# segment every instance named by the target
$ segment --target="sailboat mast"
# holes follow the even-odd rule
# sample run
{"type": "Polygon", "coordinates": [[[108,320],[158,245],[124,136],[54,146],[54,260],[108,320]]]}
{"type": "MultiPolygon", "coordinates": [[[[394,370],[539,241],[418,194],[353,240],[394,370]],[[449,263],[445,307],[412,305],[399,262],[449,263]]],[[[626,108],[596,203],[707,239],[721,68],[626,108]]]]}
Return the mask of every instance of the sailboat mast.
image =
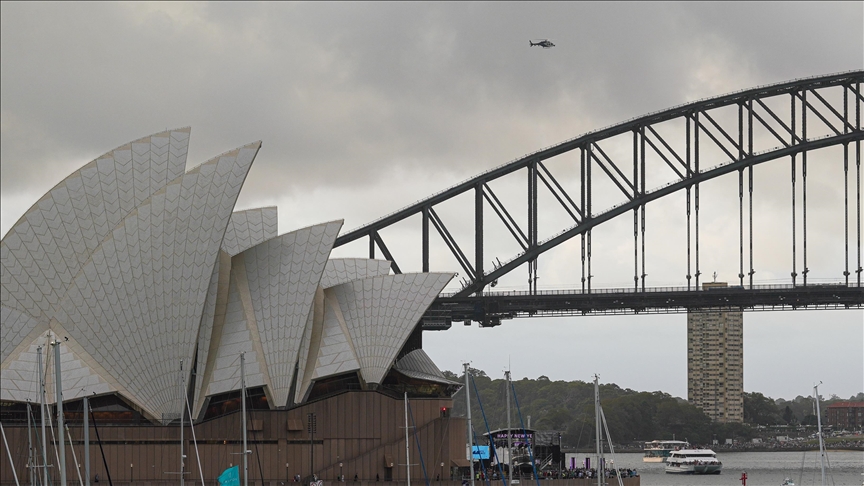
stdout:
{"type": "Polygon", "coordinates": [[[84,450],[85,472],[86,479],[85,482],[85,486],[90,486],[90,453],[89,430],[89,405],[88,396],[83,396],[83,422],[84,450]]]}
{"type": "Polygon", "coordinates": [[[407,392],[405,392],[404,395],[405,422],[405,433],[406,455],[406,470],[407,486],[410,486],[410,449],[409,445],[408,420],[408,401],[407,392]]]}
{"type": "Polygon", "coordinates": [[[34,468],[35,464],[33,451],[32,430],[32,412],[29,399],[28,398],[27,405],[27,411],[28,433],[28,466],[31,486],[35,486],[35,479],[34,468]]]}
{"type": "Polygon", "coordinates": [[[48,485],[47,452],[47,442],[46,425],[45,421],[47,413],[45,382],[45,378],[43,373],[42,360],[42,345],[37,348],[37,361],[40,389],[40,413],[42,437],[42,453],[43,485],[48,485]]]}
{"type": "Polygon", "coordinates": [[[64,429],[65,423],[63,409],[62,384],[61,376],[60,355],[60,342],[57,341],[55,335],[55,341],[53,344],[55,353],[56,399],[56,406],[58,418],[58,441],[60,445],[59,451],[60,461],[60,470],[61,486],[66,486],[67,482],[65,454],[65,436],[64,429]]]}
{"type": "Polygon", "coordinates": [[[2,426],[2,422],[0,422],[0,435],[2,435],[3,444],[7,452],[8,457],[10,465],[10,469],[12,470],[16,486],[20,486],[16,470],[15,470],[12,453],[7,440],[5,433],[5,431],[2,426]]]}
{"type": "Polygon", "coordinates": [[[471,418],[471,413],[470,390],[469,386],[468,363],[463,363],[465,382],[466,398],[467,420],[467,429],[469,449],[469,455],[470,477],[471,486],[475,486],[474,460],[473,462],[474,451],[473,428],[471,418]]]}
{"type": "Polygon", "coordinates": [[[241,370],[241,410],[243,450],[243,468],[244,486],[248,486],[248,463],[247,440],[246,401],[245,368],[245,352],[242,352],[240,356],[241,370]]]}
{"type": "Polygon", "coordinates": [[[821,472],[821,484],[825,485],[825,452],[822,433],[821,419],[821,415],[819,403],[818,385],[814,385],[814,398],[816,405],[816,411],[820,452],[821,472]]]}
{"type": "Polygon", "coordinates": [[[506,371],[505,370],[506,384],[507,431],[508,442],[507,445],[507,460],[508,466],[507,475],[510,480],[509,483],[512,484],[512,441],[510,407],[510,370],[506,371]]]}
{"type": "MultiPolygon", "coordinates": [[[[184,411],[181,404],[180,423],[180,486],[184,485],[185,464],[184,443],[184,411]]],[[[184,392],[183,365],[182,359],[180,362],[180,379],[181,391],[180,395],[182,400],[184,392]]]]}
{"type": "Polygon", "coordinates": [[[594,386],[595,418],[595,439],[597,458],[597,463],[595,466],[597,473],[597,482],[598,486],[602,486],[605,475],[602,466],[602,446],[601,442],[602,438],[601,431],[600,405],[599,392],[599,375],[594,374],[594,386]]]}

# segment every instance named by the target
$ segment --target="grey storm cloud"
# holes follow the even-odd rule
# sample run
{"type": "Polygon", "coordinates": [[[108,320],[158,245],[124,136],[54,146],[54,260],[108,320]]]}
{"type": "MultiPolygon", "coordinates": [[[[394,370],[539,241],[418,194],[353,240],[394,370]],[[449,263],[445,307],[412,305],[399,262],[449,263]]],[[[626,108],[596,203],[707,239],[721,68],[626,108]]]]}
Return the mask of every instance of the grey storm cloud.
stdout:
{"type": "MultiPolygon", "coordinates": [[[[51,139],[92,151],[138,134],[129,123],[155,128],[190,124],[208,130],[207,147],[219,140],[243,141],[264,138],[269,150],[258,166],[303,168],[300,176],[270,179],[270,184],[292,187],[326,180],[339,184],[373,180],[395,165],[413,164],[417,170],[451,170],[466,174],[466,162],[482,169],[538,148],[538,141],[552,143],[590,129],[686,101],[760,83],[855,68],[862,55],[860,43],[846,41],[861,18],[859,4],[696,4],[638,3],[620,7],[603,3],[331,4],[195,4],[163,9],[150,4],[7,4],[3,5],[3,94],[4,136],[39,137],[38,131],[52,128],[51,139]],[[809,35],[793,35],[795,21],[815,16],[831,26],[809,35]],[[525,49],[528,38],[553,37],[560,47],[547,51],[525,49]],[[91,124],[79,119],[86,112],[114,128],[95,141],[91,124]],[[707,87],[700,87],[699,72],[706,64],[715,68],[707,87]]],[[[4,166],[38,155],[28,146],[25,153],[15,152],[15,143],[2,148],[4,166]]],[[[22,182],[4,178],[4,190],[20,191],[22,182]]]]}
{"type": "MultiPolygon", "coordinates": [[[[1,2],[0,7],[0,175],[2,235],[43,194],[72,171],[122,143],[168,128],[192,126],[189,167],[231,148],[260,139],[264,143],[238,201],[238,209],[278,204],[281,231],[344,217],[347,231],[505,162],[588,131],[668,107],[755,86],[864,67],[864,4],[857,2],[550,2],[80,3],[1,2]],[[528,46],[528,40],[546,38],[556,43],[554,50],[528,46]]],[[[814,275],[838,268],[843,237],[836,237],[843,194],[838,185],[837,152],[812,157],[811,197],[814,275]]],[[[708,274],[716,268],[725,279],[737,277],[737,180],[732,176],[706,185],[705,239],[717,249],[704,258],[708,274]]],[[[685,271],[682,250],[683,199],[678,195],[648,206],[648,241],[652,259],[650,276],[656,284],[681,284],[685,271]]],[[[767,164],[756,169],[756,217],[760,231],[789,239],[789,165],[767,164]]],[[[632,220],[629,216],[597,233],[597,283],[613,286],[632,281],[632,220]]],[[[494,330],[459,329],[429,336],[430,353],[443,368],[457,369],[459,357],[434,346],[469,332],[504,341],[529,328],[577,340],[589,331],[564,331],[561,324],[524,325],[521,320],[494,330]]],[[[541,262],[541,283],[552,286],[577,283],[576,247],[569,243],[541,262]]],[[[760,279],[787,279],[790,249],[759,238],[756,251],[760,279]]],[[[843,340],[847,356],[864,366],[864,326],[861,314],[826,313],[857,337],[843,340]]],[[[680,376],[631,378],[618,368],[607,375],[632,388],[658,387],[681,394],[680,376]]],[[[748,389],[788,395],[799,384],[786,381],[773,392],[769,373],[754,374],[745,384],[748,389]]],[[[411,226],[394,229],[392,251],[410,255],[411,226]]],[[[808,318],[800,313],[763,314],[747,322],[789,322],[808,318]]],[[[517,182],[500,182],[499,196],[524,199],[517,182]]],[[[441,211],[454,227],[472,225],[455,207],[441,211]]],[[[611,321],[635,333],[615,317],[579,321],[588,329],[601,329],[611,321]]],[[[846,395],[861,391],[862,373],[837,386],[846,395]]],[[[566,185],[574,171],[564,160],[553,169],[566,185]]],[[[565,379],[587,379],[546,370],[535,373],[565,379]]],[[[509,256],[517,245],[504,239],[496,243],[509,256]]],[[[505,285],[526,286],[521,272],[505,285]]],[[[550,232],[563,216],[548,213],[550,232]]],[[[807,346],[808,338],[802,337],[782,346],[807,346]]],[[[614,186],[605,196],[614,204],[614,186]]],[[[659,174],[648,186],[665,182],[659,174]]],[[[489,367],[500,366],[488,355],[489,367]]]]}

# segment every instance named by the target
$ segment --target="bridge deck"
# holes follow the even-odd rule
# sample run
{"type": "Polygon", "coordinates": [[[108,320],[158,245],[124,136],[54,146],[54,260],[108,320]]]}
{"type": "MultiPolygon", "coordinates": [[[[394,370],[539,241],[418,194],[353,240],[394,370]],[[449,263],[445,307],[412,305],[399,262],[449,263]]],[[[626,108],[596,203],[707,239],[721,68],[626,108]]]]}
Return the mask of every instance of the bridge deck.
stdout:
{"type": "Polygon", "coordinates": [[[439,296],[423,317],[423,330],[441,330],[449,328],[453,321],[475,321],[486,327],[499,325],[502,319],[536,316],[631,314],[651,313],[658,314],[680,313],[702,309],[725,309],[739,311],[760,311],[804,309],[841,309],[864,308],[864,286],[841,284],[775,285],[745,287],[722,287],[699,290],[676,287],[636,289],[600,289],[589,291],[572,290],[537,292],[486,292],[480,295],[461,297],[456,294],[447,294],[439,296]]]}

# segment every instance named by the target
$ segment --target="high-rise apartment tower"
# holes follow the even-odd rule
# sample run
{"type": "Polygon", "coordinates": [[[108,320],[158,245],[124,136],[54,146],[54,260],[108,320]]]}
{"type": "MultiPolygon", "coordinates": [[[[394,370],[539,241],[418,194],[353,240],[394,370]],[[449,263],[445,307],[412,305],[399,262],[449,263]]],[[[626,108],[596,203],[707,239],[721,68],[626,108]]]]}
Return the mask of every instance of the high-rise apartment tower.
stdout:
{"type": "MultiPolygon", "coordinates": [[[[699,407],[714,421],[724,423],[743,422],[743,312],[739,310],[717,309],[706,309],[701,311],[688,312],[687,325],[688,347],[688,401],[699,407]]],[[[717,282],[703,284],[703,290],[710,291],[710,287],[727,287],[726,283],[717,282]]]]}

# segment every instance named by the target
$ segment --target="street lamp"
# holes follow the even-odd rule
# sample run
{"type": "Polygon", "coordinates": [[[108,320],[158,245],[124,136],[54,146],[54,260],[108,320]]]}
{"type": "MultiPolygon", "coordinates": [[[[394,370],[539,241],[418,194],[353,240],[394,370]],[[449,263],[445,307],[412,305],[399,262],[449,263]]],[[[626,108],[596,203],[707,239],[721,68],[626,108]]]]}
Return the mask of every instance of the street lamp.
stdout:
{"type": "Polygon", "coordinates": [[[439,482],[443,476],[443,472],[444,462],[442,462],[440,463],[441,471],[439,478],[439,482]]]}
{"type": "Polygon", "coordinates": [[[339,480],[340,482],[344,482],[343,469],[343,463],[341,462],[339,462],[339,466],[340,470],[339,480]]]}

